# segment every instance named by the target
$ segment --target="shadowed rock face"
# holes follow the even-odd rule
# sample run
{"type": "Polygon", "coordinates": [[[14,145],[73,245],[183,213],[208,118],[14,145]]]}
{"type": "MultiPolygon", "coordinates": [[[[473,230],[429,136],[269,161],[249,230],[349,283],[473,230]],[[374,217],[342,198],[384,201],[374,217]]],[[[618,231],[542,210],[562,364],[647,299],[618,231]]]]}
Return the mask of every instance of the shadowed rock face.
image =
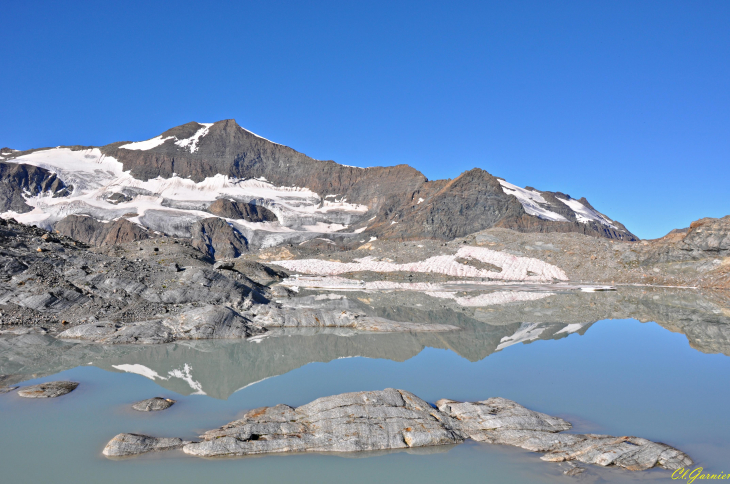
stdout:
{"type": "MultiPolygon", "coordinates": [[[[310,452],[351,452],[422,447],[462,443],[467,437],[480,441],[517,446],[531,451],[546,453],[541,459],[549,461],[577,461],[596,465],[621,467],[631,470],[645,470],[657,466],[671,470],[692,465],[692,461],[685,453],[666,445],[635,437],[615,437],[602,435],[558,434],[571,428],[571,424],[565,420],[530,410],[510,400],[497,398],[476,402],[461,402],[445,399],[436,402],[436,408],[413,394],[404,390],[386,389],[382,391],[349,393],[322,398],[296,408],[282,404],[250,410],[243,418],[201,435],[202,441],[184,444],[183,451],[188,454],[203,457],[236,456],[269,453],[310,452]]],[[[143,436],[125,437],[131,434],[120,434],[105,447],[104,455],[110,455],[108,449],[115,449],[115,455],[130,455],[158,449],[155,444],[162,439],[143,436]],[[120,440],[128,444],[122,448],[120,440]]]]}
{"type": "Polygon", "coordinates": [[[225,199],[219,199],[210,205],[207,209],[207,211],[220,217],[239,220],[240,219],[252,222],[278,221],[276,215],[271,211],[265,207],[243,202],[237,202],[225,199]]]}
{"type": "Polygon", "coordinates": [[[422,237],[448,240],[491,227],[504,217],[525,215],[523,207],[515,197],[504,193],[497,179],[485,171],[475,168],[450,181],[425,182],[405,203],[398,207],[394,207],[392,215],[386,215],[382,221],[377,218],[372,230],[385,238],[408,239],[422,237]]]}
{"type": "Polygon", "coordinates": [[[530,215],[525,214],[518,216],[508,216],[500,220],[492,226],[497,227],[506,228],[525,233],[535,232],[540,233],[578,233],[586,235],[631,241],[640,240],[628,231],[621,223],[613,221],[619,230],[611,228],[593,221],[585,223],[575,221],[569,222],[562,222],[546,221],[530,215]]]}
{"type": "Polygon", "coordinates": [[[220,218],[212,217],[194,223],[192,230],[192,246],[214,259],[235,258],[243,253],[248,251],[248,242],[244,236],[237,230],[220,218]]]}
{"type": "Polygon", "coordinates": [[[61,197],[69,194],[69,187],[53,173],[45,169],[30,165],[0,162],[0,212],[13,211],[20,213],[30,212],[32,208],[26,203],[24,195],[29,194],[33,196],[43,193],[50,193],[55,197],[61,197]]]}
{"type": "Polygon", "coordinates": [[[55,224],[54,228],[58,233],[93,246],[114,245],[143,240],[149,238],[147,231],[141,227],[131,222],[124,218],[120,218],[108,223],[101,222],[89,216],[69,215],[55,224]]]}

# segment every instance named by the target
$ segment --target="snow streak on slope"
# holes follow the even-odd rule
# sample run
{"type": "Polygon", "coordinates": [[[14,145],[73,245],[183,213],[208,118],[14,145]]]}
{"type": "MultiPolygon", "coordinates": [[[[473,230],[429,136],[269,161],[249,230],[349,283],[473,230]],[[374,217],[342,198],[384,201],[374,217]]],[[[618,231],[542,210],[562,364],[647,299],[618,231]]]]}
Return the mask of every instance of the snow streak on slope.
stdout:
{"type": "MultiPolygon", "coordinates": [[[[71,196],[54,198],[48,194],[28,198],[27,203],[35,209],[25,214],[7,213],[2,215],[15,217],[20,222],[40,225],[48,229],[57,221],[71,214],[88,215],[103,221],[110,221],[125,215],[131,221],[152,230],[184,236],[186,231],[197,220],[214,216],[205,210],[211,203],[220,198],[263,206],[275,212],[278,222],[253,223],[242,220],[228,220],[240,229],[247,230],[247,238],[255,231],[282,234],[276,236],[311,238],[320,233],[328,233],[344,229],[359,218],[368,210],[367,206],[323,200],[318,194],[306,188],[292,187],[277,187],[265,181],[254,179],[241,180],[222,175],[216,175],[199,182],[176,176],[169,178],[156,178],[145,181],[134,178],[129,172],[124,172],[122,164],[112,157],[104,156],[99,149],[73,151],[67,148],[55,148],[30,153],[8,161],[39,166],[57,174],[67,185],[73,185],[71,196]],[[177,227],[178,232],[171,231],[171,224],[177,227]],[[109,198],[120,193],[123,197],[109,198]]],[[[205,127],[186,141],[185,148],[195,149],[205,127]]]]}
{"type": "Polygon", "coordinates": [[[161,145],[170,139],[176,139],[172,136],[163,138],[161,135],[145,141],[129,143],[121,146],[119,148],[130,150],[142,150],[144,151],[149,150],[161,145]]]}
{"type": "Polygon", "coordinates": [[[196,152],[198,148],[198,143],[200,139],[208,134],[209,130],[213,123],[199,123],[202,127],[194,135],[189,138],[182,139],[178,139],[174,136],[164,137],[161,135],[145,141],[129,143],[121,146],[118,148],[130,150],[149,150],[161,145],[171,139],[175,139],[175,145],[188,149],[192,153],[196,152]]]}
{"type": "MultiPolygon", "coordinates": [[[[550,203],[546,201],[540,192],[536,190],[530,190],[518,187],[503,180],[499,179],[502,188],[505,193],[517,197],[527,214],[536,216],[543,219],[554,221],[569,221],[565,217],[550,210],[550,203]]],[[[570,208],[575,214],[577,221],[581,223],[597,222],[601,224],[617,230],[619,229],[612,221],[598,212],[590,208],[585,206],[577,200],[570,198],[565,199],[558,196],[554,197],[570,208]]]]}
{"type": "Polygon", "coordinates": [[[182,147],[189,147],[190,152],[193,153],[198,150],[198,143],[201,138],[208,134],[208,132],[213,123],[200,123],[203,127],[196,132],[192,137],[185,139],[179,140],[175,142],[176,145],[182,147]]]}
{"type": "Polygon", "coordinates": [[[554,221],[567,221],[567,219],[561,215],[551,211],[540,205],[549,205],[539,192],[535,190],[529,190],[518,187],[503,180],[499,179],[502,188],[505,193],[517,197],[527,213],[543,219],[554,221]]]}
{"type": "Polygon", "coordinates": [[[289,270],[316,275],[336,275],[351,272],[367,271],[378,272],[406,272],[437,273],[460,277],[488,278],[498,280],[545,282],[568,279],[564,271],[556,266],[533,258],[516,256],[506,253],[479,247],[461,247],[456,254],[435,256],[419,262],[401,264],[383,261],[377,261],[370,257],[361,258],[349,263],[316,259],[271,261],[289,270]],[[457,262],[458,258],[473,258],[485,263],[492,264],[502,268],[502,272],[493,272],[457,262]]]}
{"type": "Polygon", "coordinates": [[[591,221],[595,221],[602,224],[618,230],[618,228],[613,224],[611,220],[594,210],[585,206],[577,200],[573,199],[563,199],[559,197],[555,197],[565,204],[575,212],[577,220],[582,223],[587,223],[591,221]]]}

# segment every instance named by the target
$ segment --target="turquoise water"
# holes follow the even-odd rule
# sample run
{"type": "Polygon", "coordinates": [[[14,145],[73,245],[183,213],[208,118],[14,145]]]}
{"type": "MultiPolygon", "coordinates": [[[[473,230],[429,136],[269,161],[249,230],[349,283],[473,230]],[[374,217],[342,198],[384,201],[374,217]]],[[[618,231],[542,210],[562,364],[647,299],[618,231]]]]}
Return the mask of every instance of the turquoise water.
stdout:
{"type": "MultiPolygon", "coordinates": [[[[630,320],[605,320],[594,324],[583,334],[513,345],[473,362],[448,349],[427,346],[404,361],[356,356],[306,364],[269,378],[218,398],[170,389],[169,380],[152,380],[136,374],[113,371],[86,364],[22,384],[64,379],[82,382],[76,392],[53,400],[24,400],[13,393],[0,396],[0,459],[3,482],[113,483],[144,482],[396,482],[573,482],[556,464],[539,461],[540,455],[509,447],[470,442],[452,447],[357,455],[309,454],[207,460],[189,457],[178,451],[112,461],[100,455],[104,444],[118,432],[132,432],[188,438],[231,421],[250,408],[281,403],[300,405],[319,397],[352,391],[402,387],[433,403],[436,399],[480,400],[495,396],[512,399],[532,409],[563,417],[573,423],[575,431],[639,436],[676,446],[693,457],[698,464],[713,472],[730,472],[730,420],[727,416],[730,375],[730,358],[721,354],[706,354],[691,348],[684,334],[671,332],[658,325],[630,320]],[[156,395],[174,398],[179,402],[167,411],[149,414],[132,411],[129,403],[156,395]]],[[[187,348],[187,356],[203,361],[206,354],[216,355],[199,375],[191,363],[190,380],[204,388],[218,388],[235,373],[236,360],[222,361],[215,348],[225,348],[225,354],[240,354],[256,342],[206,342],[204,347],[169,348],[152,354],[160,363],[187,348]]],[[[591,467],[588,479],[595,482],[661,481],[670,479],[671,472],[657,470],[640,473],[591,467]]],[[[298,337],[314,347],[325,336],[329,348],[332,339],[349,337],[313,334],[298,337]]],[[[273,360],[279,344],[283,360],[291,337],[271,339],[273,360]]],[[[388,344],[389,338],[374,338],[369,345],[388,344]]],[[[249,366],[241,365],[240,371],[253,371],[249,366]]]]}

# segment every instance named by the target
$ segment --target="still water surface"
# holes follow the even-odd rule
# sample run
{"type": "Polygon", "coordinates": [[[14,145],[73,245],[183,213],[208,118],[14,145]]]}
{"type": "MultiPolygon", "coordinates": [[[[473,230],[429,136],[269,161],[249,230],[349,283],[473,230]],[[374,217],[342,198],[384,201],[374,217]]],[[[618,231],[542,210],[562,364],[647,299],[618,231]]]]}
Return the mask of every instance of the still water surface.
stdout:
{"type": "MultiPolygon", "coordinates": [[[[507,397],[529,408],[565,418],[574,424],[574,431],[639,436],[673,445],[688,453],[700,465],[711,472],[730,472],[730,419],[727,412],[730,393],[730,357],[720,354],[707,354],[691,348],[684,334],[671,332],[657,324],[626,320],[606,320],[593,324],[585,334],[515,344],[473,362],[443,344],[405,351],[403,361],[343,353],[349,358],[329,357],[292,369],[286,354],[292,343],[332,349],[332,337],[343,341],[349,337],[324,333],[275,338],[259,343],[248,341],[206,341],[204,346],[186,345],[133,350],[128,356],[115,354],[113,363],[71,362],[74,367],[46,377],[26,381],[22,385],[64,379],[82,383],[73,393],[53,400],[24,400],[13,393],[0,396],[0,459],[3,482],[110,483],[149,482],[197,483],[202,482],[468,482],[551,483],[576,481],[562,475],[558,465],[539,460],[539,454],[509,447],[469,442],[451,447],[352,455],[316,454],[267,456],[208,460],[189,457],[178,451],[112,461],[100,455],[104,444],[121,431],[188,438],[237,418],[247,409],[280,403],[297,406],[326,395],[391,387],[406,389],[431,402],[441,398],[480,400],[495,396],[507,397]],[[112,370],[126,361],[131,364],[145,359],[133,351],[146,351],[146,365],[164,377],[166,365],[179,367],[187,355],[190,362],[185,379],[156,379],[112,370]],[[238,359],[266,342],[270,361],[280,353],[282,374],[273,375],[270,367],[261,373],[238,359]],[[168,411],[147,414],[130,410],[130,403],[156,395],[178,400],[168,411]],[[245,382],[246,387],[234,392],[238,382],[245,382]]],[[[659,470],[637,473],[591,466],[583,482],[670,482],[670,472],[659,470]]],[[[405,339],[374,338],[357,343],[363,345],[407,344],[405,339]]]]}

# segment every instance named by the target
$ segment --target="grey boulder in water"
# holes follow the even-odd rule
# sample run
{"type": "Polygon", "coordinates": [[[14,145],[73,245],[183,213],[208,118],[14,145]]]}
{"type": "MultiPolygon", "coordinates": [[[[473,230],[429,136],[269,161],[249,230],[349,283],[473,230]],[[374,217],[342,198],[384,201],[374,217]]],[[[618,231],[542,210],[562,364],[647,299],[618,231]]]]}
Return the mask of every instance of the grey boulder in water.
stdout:
{"type": "Polygon", "coordinates": [[[78,387],[79,383],[68,381],[56,381],[54,382],[49,382],[23,388],[17,392],[19,396],[27,398],[55,398],[70,393],[78,387]]]}
{"type": "Polygon", "coordinates": [[[155,411],[160,411],[169,408],[176,403],[175,400],[158,397],[147,399],[136,403],[131,406],[134,410],[146,412],[155,411]]]}
{"type": "Polygon", "coordinates": [[[136,434],[122,433],[115,436],[105,447],[102,452],[105,456],[114,457],[119,457],[140,454],[152,451],[164,451],[179,448],[191,442],[176,438],[159,438],[136,434]]]}

